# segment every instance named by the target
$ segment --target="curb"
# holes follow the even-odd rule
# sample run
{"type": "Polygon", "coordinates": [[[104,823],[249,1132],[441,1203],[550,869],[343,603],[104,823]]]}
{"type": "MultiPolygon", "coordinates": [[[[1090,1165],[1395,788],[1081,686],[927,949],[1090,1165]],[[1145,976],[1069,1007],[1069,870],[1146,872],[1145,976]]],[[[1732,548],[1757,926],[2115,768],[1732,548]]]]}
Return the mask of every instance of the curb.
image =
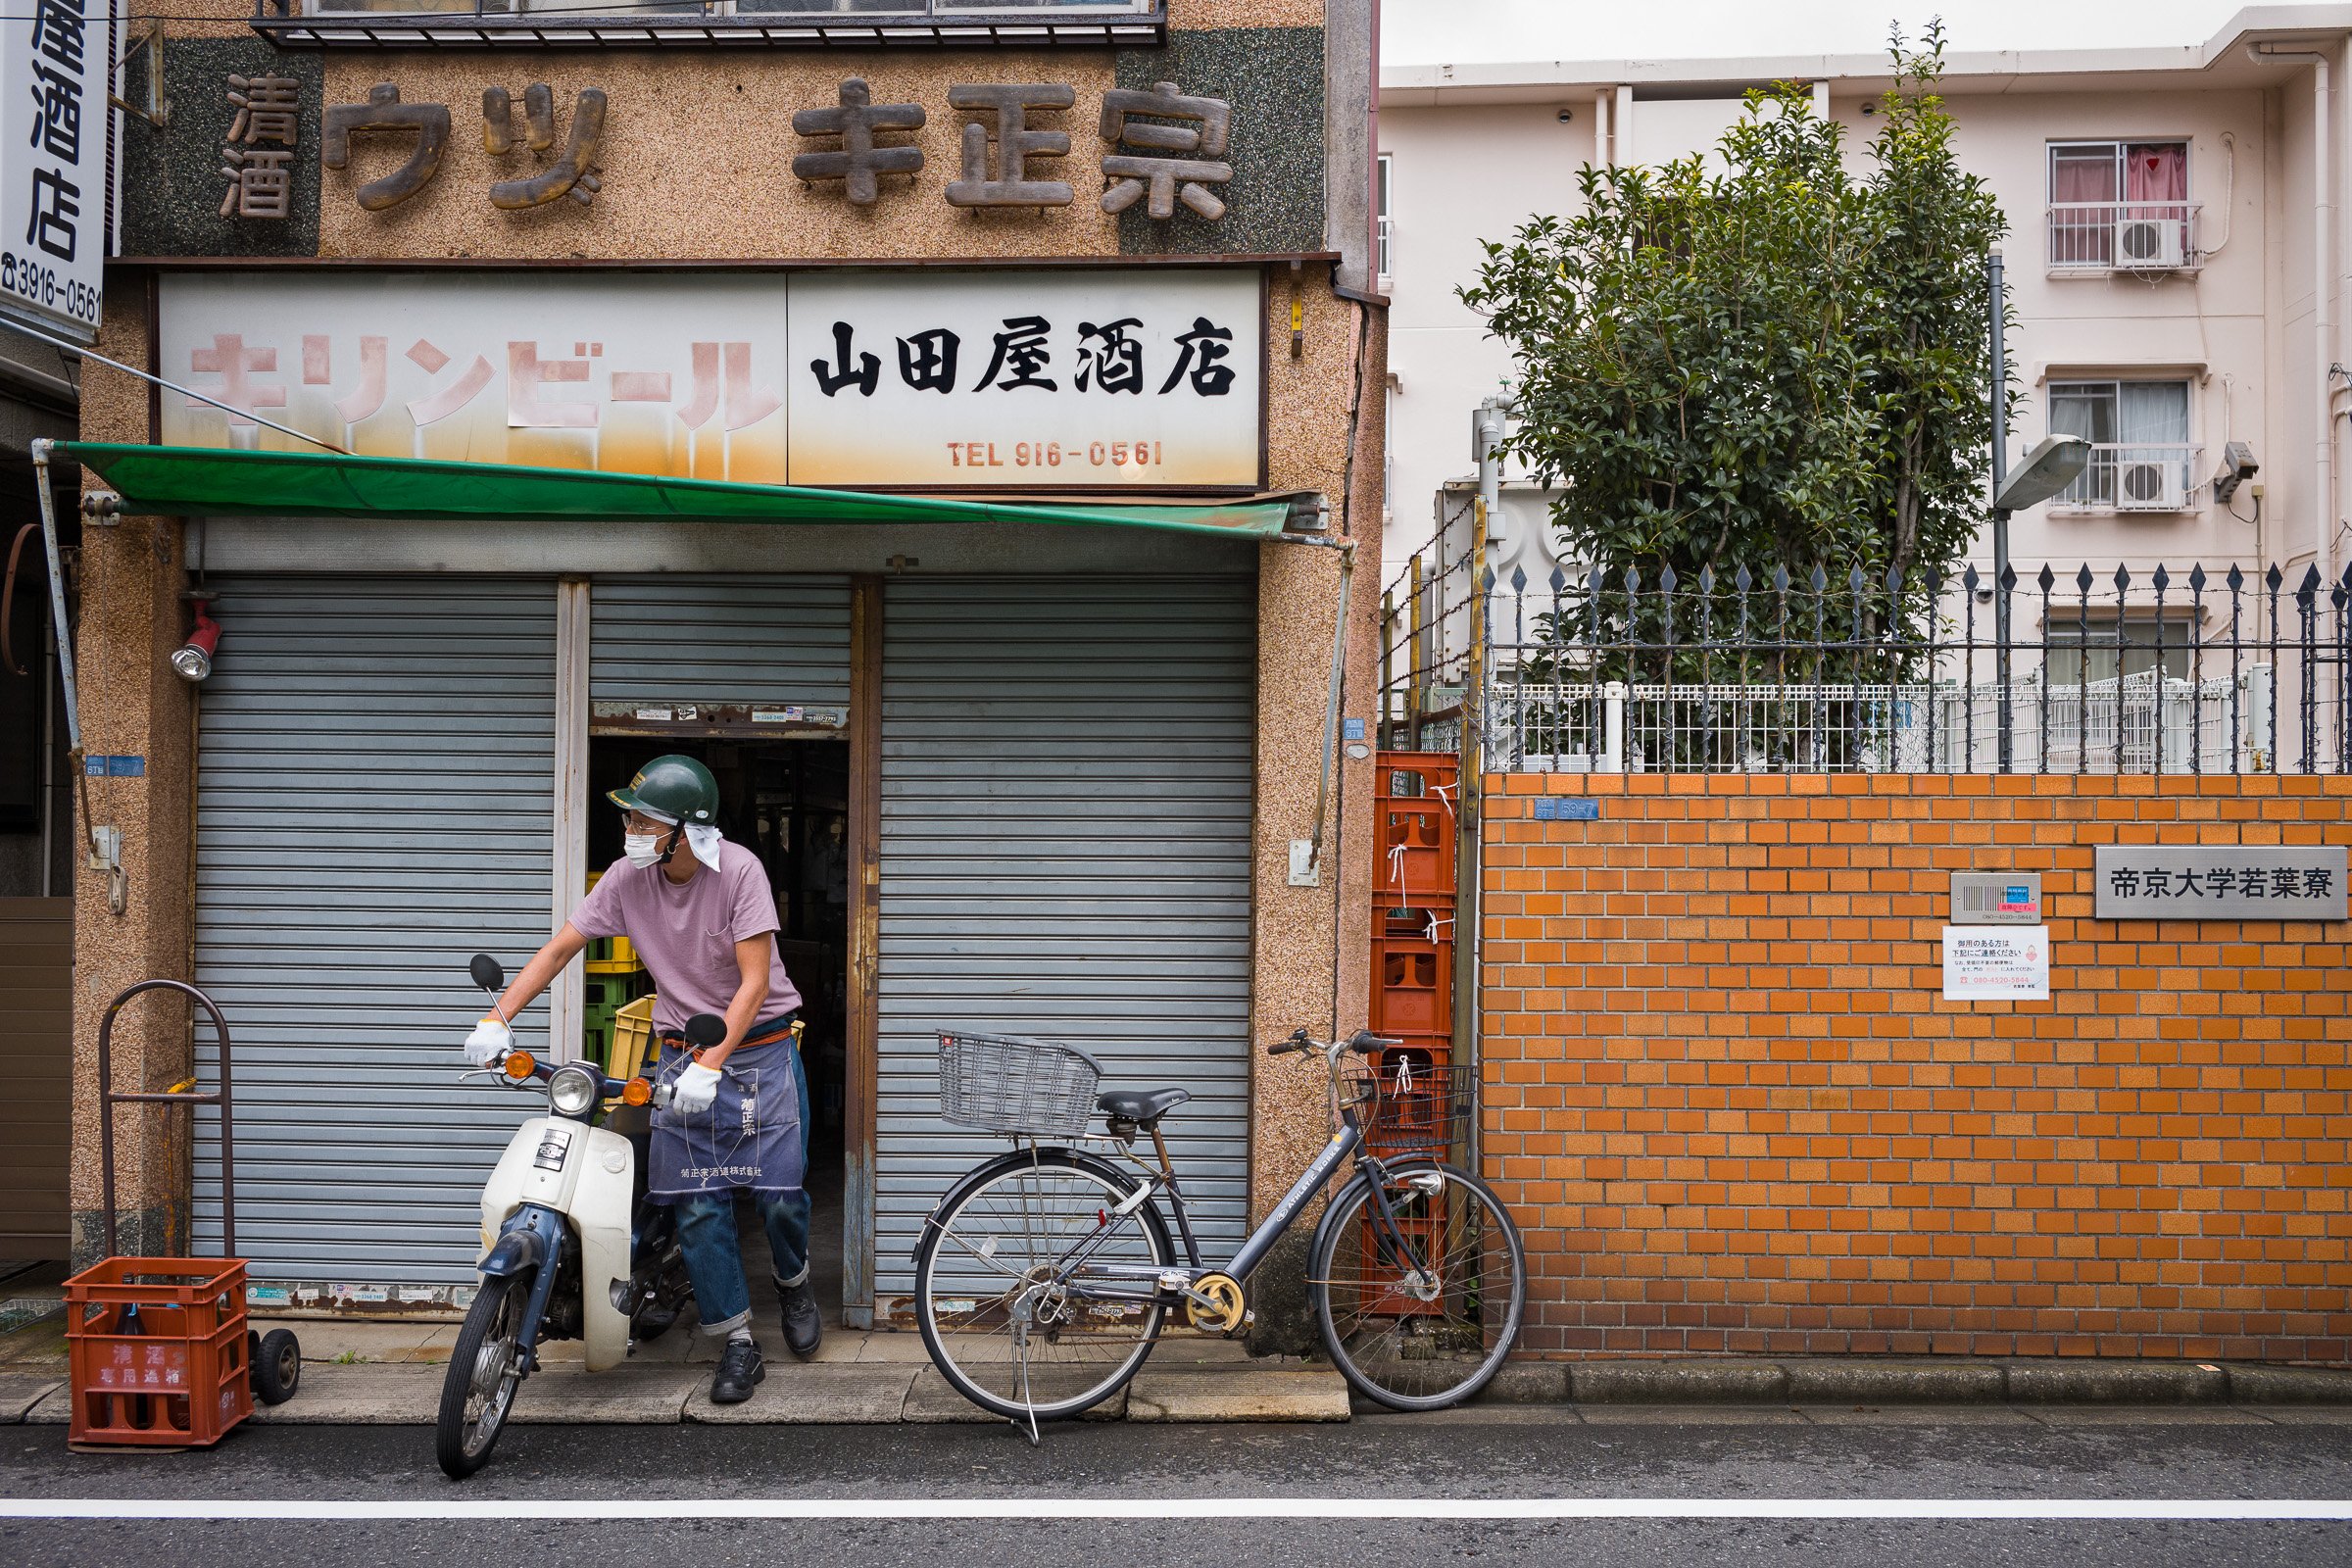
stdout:
{"type": "Polygon", "coordinates": [[[1936,1360],[1862,1357],[1827,1357],[1781,1360],[1736,1358],[1673,1360],[1514,1361],[1504,1366],[1479,1399],[1497,1404],[1554,1403],[1670,1405],[1740,1404],[2070,1404],[2196,1405],[2238,1403],[2352,1404],[2352,1370],[2303,1366],[2109,1359],[1959,1358],[1936,1360]]]}

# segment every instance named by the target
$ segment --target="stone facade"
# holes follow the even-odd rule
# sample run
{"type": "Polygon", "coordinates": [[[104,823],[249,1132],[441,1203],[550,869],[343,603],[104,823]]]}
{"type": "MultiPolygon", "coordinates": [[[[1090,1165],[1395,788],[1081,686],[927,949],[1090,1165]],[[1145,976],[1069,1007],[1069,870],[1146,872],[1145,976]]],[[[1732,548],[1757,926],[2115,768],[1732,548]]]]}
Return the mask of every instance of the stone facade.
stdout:
{"type": "MultiPolygon", "coordinates": [[[[1386,317],[1369,286],[1367,195],[1334,172],[1366,168],[1366,146],[1332,147],[1326,119],[1361,143],[1361,121],[1327,116],[1325,81],[1368,82],[1369,61],[1331,61],[1320,0],[1176,0],[1162,47],[842,49],[279,50],[247,25],[243,0],[202,0],[169,9],[163,54],[170,123],[123,122],[123,262],[110,269],[102,353],[150,369],[156,276],[191,265],[364,271],[371,267],[640,269],[705,265],[785,269],[849,262],[1146,265],[1157,258],[1211,260],[1266,272],[1267,488],[1324,492],[1336,533],[1357,544],[1346,711],[1370,712],[1379,558],[1386,317]],[[1234,103],[1235,148],[1223,220],[1103,214],[1097,117],[1106,89],[1167,80],[1234,103]],[[1069,206],[964,211],[944,201],[965,117],[948,105],[955,83],[1067,82],[1076,104],[1037,122],[1067,132],[1073,149],[1047,173],[1076,187],[1069,206]],[[484,87],[551,85],[563,124],[585,87],[610,96],[595,199],[511,213],[488,204],[487,185],[528,171],[486,150],[478,106],[484,87]],[[850,76],[868,78],[875,100],[924,104],[923,171],[885,178],[871,208],[847,204],[840,183],[794,178],[792,112],[831,105],[850,76]],[[285,220],[221,218],[220,147],[232,118],[225,79],[268,73],[292,77],[302,124],[285,220]],[[453,125],[440,172],[410,202],[365,212],[353,193],[405,159],[407,140],[357,141],[346,169],[320,167],[321,115],[389,80],[408,102],[447,103],[453,125]]],[[[92,1250],[99,1192],[93,1042],[106,1000],[139,979],[190,976],[194,738],[201,705],[163,663],[184,631],[184,538],[177,518],[130,517],[91,530],[78,566],[82,710],[91,750],[146,755],[146,777],[91,781],[97,820],[124,827],[129,902],[121,914],[86,890],[78,910],[74,1205],[82,1253],[92,1250]]],[[[1340,553],[1261,546],[1252,1008],[1257,1035],[1362,1023],[1362,920],[1371,870],[1361,820],[1370,792],[1370,761],[1348,760],[1334,783],[1321,887],[1288,885],[1288,844],[1311,834],[1340,553]]],[[[184,1244],[189,1179],[185,1141],[148,1115],[118,1156],[125,1209],[153,1217],[145,1246],[184,1244]]],[[[1321,1091],[1281,1076],[1255,1093],[1254,1201],[1262,1209],[1320,1133],[1321,1091]]],[[[149,998],[116,1034],[118,1088],[164,1088],[189,1075],[188,1035],[172,1004],[149,998]]],[[[84,386],[83,439],[159,440],[158,395],[142,381],[92,364],[84,386]]],[[[143,53],[125,92],[144,102],[143,53]]]]}

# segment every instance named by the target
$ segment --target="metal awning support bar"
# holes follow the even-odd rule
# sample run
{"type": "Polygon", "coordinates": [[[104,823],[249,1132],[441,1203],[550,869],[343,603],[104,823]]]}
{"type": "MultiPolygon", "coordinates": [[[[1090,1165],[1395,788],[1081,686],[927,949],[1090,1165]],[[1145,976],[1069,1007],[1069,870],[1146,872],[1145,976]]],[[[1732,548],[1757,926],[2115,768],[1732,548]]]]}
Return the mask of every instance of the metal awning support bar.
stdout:
{"type": "Polygon", "coordinates": [[[1352,576],[1356,548],[1354,540],[1330,542],[1317,539],[1300,541],[1338,548],[1342,551],[1340,584],[1323,733],[1317,796],[1308,858],[1308,868],[1319,872],[1325,820],[1338,743],[1337,731],[1344,685],[1345,662],[1352,576]]]}
{"type": "Polygon", "coordinates": [[[75,667],[67,614],[60,549],[49,467],[52,440],[37,438],[29,442],[48,573],[50,602],[61,675],[70,751],[76,777],[81,776],[82,747],[78,723],[75,667]]]}
{"type": "Polygon", "coordinates": [[[237,408],[206,393],[187,387],[97,353],[85,346],[49,334],[13,318],[7,324],[10,329],[80,358],[95,361],[156,386],[177,393],[277,432],[344,456],[352,455],[333,443],[271,420],[248,410],[237,408]]]}
{"type": "Polygon", "coordinates": [[[93,867],[104,866],[109,872],[109,908],[118,915],[123,912],[126,888],[119,857],[109,857],[102,851],[89,802],[83,746],[78,720],[76,670],[65,594],[64,580],[49,465],[54,442],[38,437],[29,443],[48,571],[50,604],[69,743],[69,759],[93,867]]]}

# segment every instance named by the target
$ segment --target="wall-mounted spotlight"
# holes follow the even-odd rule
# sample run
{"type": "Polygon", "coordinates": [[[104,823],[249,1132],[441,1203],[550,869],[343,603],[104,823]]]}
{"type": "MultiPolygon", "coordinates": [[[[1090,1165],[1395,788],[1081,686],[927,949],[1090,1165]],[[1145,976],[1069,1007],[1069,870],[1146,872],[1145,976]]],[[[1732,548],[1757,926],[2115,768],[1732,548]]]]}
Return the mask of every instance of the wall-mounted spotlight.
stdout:
{"type": "Polygon", "coordinates": [[[191,683],[203,682],[211,672],[221,632],[220,624],[210,616],[206,599],[196,600],[194,625],[188,640],[171,655],[170,662],[175,672],[191,683]]]}

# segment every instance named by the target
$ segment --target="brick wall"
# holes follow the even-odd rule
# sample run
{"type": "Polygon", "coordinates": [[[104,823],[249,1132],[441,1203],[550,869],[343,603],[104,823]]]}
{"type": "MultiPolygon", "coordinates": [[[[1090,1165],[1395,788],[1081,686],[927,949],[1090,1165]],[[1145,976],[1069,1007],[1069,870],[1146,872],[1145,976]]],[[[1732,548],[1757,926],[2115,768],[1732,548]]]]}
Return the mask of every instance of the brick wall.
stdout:
{"type": "Polygon", "coordinates": [[[2141,1355],[2343,1361],[2352,1353],[2352,924],[2114,922],[2090,918],[2093,845],[2352,843],[2352,779],[1506,776],[1491,777],[1482,874],[1486,1167],[1527,1230],[1532,1287],[1526,1348],[1543,1353],[1840,1352],[2141,1355]],[[1952,869],[2040,870],[2052,941],[2052,1000],[2042,1004],[1942,1002],[1938,940],[1952,869]],[[1544,792],[1598,798],[1597,821],[1534,820],[1531,807],[1544,792]]]}

